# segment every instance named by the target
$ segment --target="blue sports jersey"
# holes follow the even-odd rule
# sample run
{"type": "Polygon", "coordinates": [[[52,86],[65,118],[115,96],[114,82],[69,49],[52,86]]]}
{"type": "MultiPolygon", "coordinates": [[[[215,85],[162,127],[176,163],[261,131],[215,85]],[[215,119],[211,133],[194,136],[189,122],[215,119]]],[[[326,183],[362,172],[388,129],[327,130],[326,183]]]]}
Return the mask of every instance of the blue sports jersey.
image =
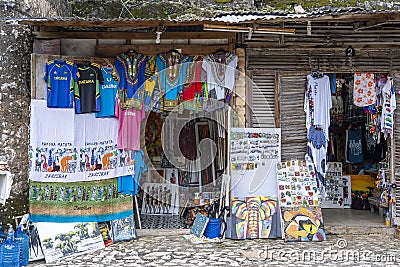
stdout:
{"type": "Polygon", "coordinates": [[[74,79],[75,81],[79,80],[79,75],[76,66],[71,62],[63,60],[52,60],[47,62],[44,71],[44,79],[47,84],[47,106],[55,108],[72,108],[74,100],[74,79]]]}
{"type": "Polygon", "coordinates": [[[104,82],[105,83],[100,86],[100,100],[101,104],[100,107],[100,112],[96,112],[96,117],[100,118],[101,117],[114,117],[115,101],[116,95],[118,91],[118,86],[119,82],[113,78],[112,72],[113,70],[112,68],[102,67],[102,71],[104,82]]]}

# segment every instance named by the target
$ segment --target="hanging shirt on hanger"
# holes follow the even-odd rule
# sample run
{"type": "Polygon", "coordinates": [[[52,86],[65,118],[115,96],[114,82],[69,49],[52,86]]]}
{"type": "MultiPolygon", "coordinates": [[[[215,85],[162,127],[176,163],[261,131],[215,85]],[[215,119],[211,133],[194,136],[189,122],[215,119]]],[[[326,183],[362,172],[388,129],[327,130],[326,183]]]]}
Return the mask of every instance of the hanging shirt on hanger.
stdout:
{"type": "Polygon", "coordinates": [[[182,89],[186,79],[186,75],[188,66],[191,60],[191,58],[187,56],[183,56],[180,54],[167,53],[165,54],[158,54],[156,57],[156,61],[158,80],[158,84],[163,98],[162,109],[167,110],[171,110],[177,106],[178,106],[178,96],[182,89]]]}
{"type": "Polygon", "coordinates": [[[80,79],[75,83],[74,95],[75,97],[75,110],[78,114],[82,113],[99,112],[101,107],[100,98],[100,84],[103,84],[104,82],[102,73],[100,69],[100,65],[96,63],[92,63],[88,64],[77,64],[80,79]]]}
{"type": "Polygon", "coordinates": [[[114,62],[115,68],[118,74],[119,78],[119,86],[120,104],[123,110],[132,107],[141,110],[143,98],[144,90],[142,86],[146,79],[145,73],[146,73],[147,62],[150,57],[137,53],[130,55],[124,53],[117,56],[114,62]]]}
{"type": "Polygon", "coordinates": [[[212,54],[208,55],[203,58],[203,62],[202,69],[206,72],[207,76],[207,85],[209,93],[214,90],[215,91],[216,99],[220,100],[225,99],[226,95],[225,89],[232,91],[234,87],[236,78],[236,70],[238,63],[238,56],[230,53],[226,53],[222,54],[212,54]]]}
{"type": "Polygon", "coordinates": [[[393,78],[389,77],[388,77],[387,81],[383,88],[382,89],[382,99],[383,101],[382,106],[381,127],[381,131],[383,132],[385,140],[388,136],[392,136],[393,134],[394,116],[394,112],[396,108],[396,104],[395,93],[393,82],[393,78]]]}
{"type": "Polygon", "coordinates": [[[44,71],[44,79],[47,85],[47,107],[58,108],[72,108],[74,100],[74,81],[79,81],[79,74],[75,65],[71,62],[63,60],[51,60],[46,63],[44,71]]]}
{"type": "Polygon", "coordinates": [[[374,74],[370,73],[355,73],[354,76],[354,86],[353,99],[354,105],[361,107],[372,105],[376,103],[376,95],[375,78],[374,74]]]}
{"type": "Polygon", "coordinates": [[[322,129],[324,133],[326,140],[329,140],[329,134],[328,134],[330,123],[330,110],[332,107],[332,103],[330,85],[329,76],[324,75],[320,78],[315,78],[311,75],[307,75],[307,89],[305,95],[304,110],[306,113],[306,125],[308,132],[311,126],[322,129]]]}
{"type": "Polygon", "coordinates": [[[105,67],[101,68],[104,81],[104,82],[100,87],[100,101],[101,105],[100,112],[97,112],[96,115],[97,118],[106,117],[114,117],[115,104],[115,100],[118,90],[118,86],[119,82],[112,76],[113,68],[105,67]]]}
{"type": "Polygon", "coordinates": [[[145,113],[144,106],[142,106],[142,110],[138,110],[133,108],[126,109],[122,109],[120,103],[119,97],[117,94],[115,109],[115,117],[119,119],[118,130],[118,149],[123,150],[140,150],[140,126],[141,122],[145,117],[145,113]]]}

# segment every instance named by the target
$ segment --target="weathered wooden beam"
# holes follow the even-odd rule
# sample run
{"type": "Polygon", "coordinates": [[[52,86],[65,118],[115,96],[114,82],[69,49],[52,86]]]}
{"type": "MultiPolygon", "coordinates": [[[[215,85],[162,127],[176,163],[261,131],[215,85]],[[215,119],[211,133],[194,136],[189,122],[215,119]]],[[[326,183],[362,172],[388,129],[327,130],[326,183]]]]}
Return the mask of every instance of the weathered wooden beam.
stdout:
{"type": "Polygon", "coordinates": [[[354,30],[357,31],[368,29],[374,27],[383,25],[390,22],[387,18],[381,18],[383,19],[379,19],[373,20],[360,22],[354,23],[354,30]]]}
{"type": "Polygon", "coordinates": [[[218,49],[221,48],[231,52],[232,47],[229,45],[175,45],[97,45],[95,48],[95,55],[101,57],[113,57],[117,55],[125,52],[130,49],[134,49],[140,53],[147,55],[156,55],[160,53],[166,52],[172,48],[175,49],[182,49],[182,54],[189,55],[206,55],[214,52],[218,49]]]}
{"type": "MultiPolygon", "coordinates": [[[[151,39],[156,39],[156,33],[146,32],[147,33],[139,32],[108,32],[86,31],[71,31],[67,32],[57,31],[37,31],[32,33],[36,39],[63,39],[61,38],[70,39],[142,39],[146,40],[151,39]]],[[[161,39],[227,39],[234,38],[235,33],[219,32],[165,32],[161,34],[161,39]]]]}

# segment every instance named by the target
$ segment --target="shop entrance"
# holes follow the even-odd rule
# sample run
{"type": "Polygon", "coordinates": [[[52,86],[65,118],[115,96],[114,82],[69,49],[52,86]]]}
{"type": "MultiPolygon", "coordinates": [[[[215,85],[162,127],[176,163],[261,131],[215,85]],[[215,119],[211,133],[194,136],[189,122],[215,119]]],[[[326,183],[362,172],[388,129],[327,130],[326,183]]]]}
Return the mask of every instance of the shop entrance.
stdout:
{"type": "MultiPolygon", "coordinates": [[[[386,216],[393,217],[391,211],[393,206],[391,202],[394,182],[393,163],[390,135],[379,134],[379,128],[381,121],[376,120],[382,110],[378,101],[376,112],[372,106],[363,108],[354,105],[354,73],[328,73],[323,74],[335,77],[335,89],[331,95],[332,99],[331,118],[329,130],[328,155],[329,167],[327,171],[326,188],[326,199],[321,203],[323,214],[324,222],[327,227],[348,226],[377,226],[381,227],[386,225],[386,216]]],[[[300,90],[299,84],[306,81],[306,76],[311,73],[295,73],[286,72],[278,74],[278,90],[276,94],[279,101],[279,109],[276,116],[282,129],[282,161],[298,158],[307,146],[307,130],[305,126],[304,97],[301,101],[293,95],[305,94],[300,90]]],[[[390,75],[386,73],[371,73],[374,77],[373,82],[377,90],[379,100],[380,91],[390,75]]]]}
{"type": "Polygon", "coordinates": [[[390,161],[390,133],[384,130],[385,121],[382,115],[383,109],[388,108],[384,94],[392,90],[392,82],[386,73],[363,73],[361,74],[329,74],[331,83],[332,101],[330,131],[330,139],[328,145],[328,168],[326,180],[326,196],[322,204],[324,219],[327,224],[353,226],[375,226],[390,225],[390,205],[393,186],[390,178],[391,174],[390,161]],[[376,102],[362,108],[363,93],[370,94],[375,93],[361,88],[361,83],[367,83],[376,90],[376,102]],[[388,217],[387,225],[385,222],[388,217]]]}
{"type": "Polygon", "coordinates": [[[143,177],[140,184],[142,189],[139,195],[139,203],[141,215],[142,229],[180,229],[189,228],[198,212],[209,214],[218,211],[221,194],[221,177],[226,168],[226,143],[225,120],[226,112],[223,108],[210,112],[201,112],[196,114],[186,110],[182,112],[172,112],[163,114],[151,112],[145,124],[144,143],[148,158],[148,173],[143,177]],[[172,209],[165,206],[176,206],[172,209]]]}

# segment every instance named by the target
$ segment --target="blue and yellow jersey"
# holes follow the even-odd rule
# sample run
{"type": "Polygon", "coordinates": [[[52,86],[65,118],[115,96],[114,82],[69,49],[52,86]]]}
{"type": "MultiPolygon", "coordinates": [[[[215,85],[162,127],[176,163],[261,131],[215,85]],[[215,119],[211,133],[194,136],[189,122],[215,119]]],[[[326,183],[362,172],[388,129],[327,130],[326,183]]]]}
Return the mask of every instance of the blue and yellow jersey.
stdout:
{"type": "Polygon", "coordinates": [[[44,79],[47,84],[47,106],[54,108],[73,108],[74,92],[74,81],[79,81],[79,74],[75,65],[71,62],[63,60],[52,60],[47,62],[44,71],[44,79]]]}

